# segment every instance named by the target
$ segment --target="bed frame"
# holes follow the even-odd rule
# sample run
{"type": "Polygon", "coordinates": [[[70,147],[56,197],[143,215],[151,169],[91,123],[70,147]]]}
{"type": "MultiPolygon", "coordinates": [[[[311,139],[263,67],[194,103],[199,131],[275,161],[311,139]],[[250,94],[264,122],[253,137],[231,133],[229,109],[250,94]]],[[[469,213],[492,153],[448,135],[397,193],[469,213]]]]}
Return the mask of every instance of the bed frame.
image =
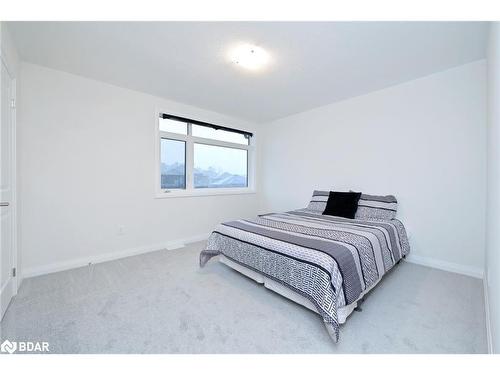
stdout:
{"type": "MultiPolygon", "coordinates": [[[[259,273],[237,263],[220,254],[219,261],[240,273],[252,279],[258,283],[263,284],[266,288],[307,308],[318,314],[317,309],[311,301],[283,285],[259,273]]],[[[342,307],[337,310],[337,316],[339,324],[344,324],[348,317],[354,310],[361,311],[358,306],[363,302],[364,296],[368,293],[377,285],[380,280],[377,281],[377,282],[363,292],[356,301],[348,305],[342,307]]],[[[332,334],[327,324],[326,326],[331,336],[332,334]]]]}

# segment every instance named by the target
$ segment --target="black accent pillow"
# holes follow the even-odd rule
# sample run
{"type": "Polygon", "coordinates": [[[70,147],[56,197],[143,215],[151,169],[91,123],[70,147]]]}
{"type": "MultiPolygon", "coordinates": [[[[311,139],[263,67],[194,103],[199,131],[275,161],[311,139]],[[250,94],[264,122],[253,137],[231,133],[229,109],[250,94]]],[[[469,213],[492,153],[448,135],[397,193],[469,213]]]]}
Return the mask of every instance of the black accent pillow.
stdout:
{"type": "Polygon", "coordinates": [[[330,191],[328,200],[323,215],[327,215],[343,217],[347,218],[354,219],[358,206],[358,202],[361,196],[361,192],[338,192],[330,191]]]}

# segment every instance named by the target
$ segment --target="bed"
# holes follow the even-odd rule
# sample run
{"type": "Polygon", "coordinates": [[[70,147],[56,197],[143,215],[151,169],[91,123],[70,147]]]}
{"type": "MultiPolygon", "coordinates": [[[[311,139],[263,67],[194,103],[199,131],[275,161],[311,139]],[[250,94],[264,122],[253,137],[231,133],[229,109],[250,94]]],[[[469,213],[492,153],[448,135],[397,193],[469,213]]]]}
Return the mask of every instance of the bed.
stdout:
{"type": "MultiPolygon", "coordinates": [[[[403,258],[409,253],[409,243],[403,223],[391,216],[366,217],[362,215],[353,219],[321,214],[326,192],[314,191],[312,200],[307,208],[281,213],[270,213],[255,218],[238,220],[220,224],[210,235],[205,249],[200,253],[200,266],[204,266],[212,257],[219,256],[220,261],[278,293],[317,312],[322,318],[328,332],[336,343],[339,338],[339,325],[344,323],[362,298],[403,258]]],[[[380,212],[382,204],[372,203],[380,212]]],[[[375,196],[367,196],[371,200],[375,196]]]]}

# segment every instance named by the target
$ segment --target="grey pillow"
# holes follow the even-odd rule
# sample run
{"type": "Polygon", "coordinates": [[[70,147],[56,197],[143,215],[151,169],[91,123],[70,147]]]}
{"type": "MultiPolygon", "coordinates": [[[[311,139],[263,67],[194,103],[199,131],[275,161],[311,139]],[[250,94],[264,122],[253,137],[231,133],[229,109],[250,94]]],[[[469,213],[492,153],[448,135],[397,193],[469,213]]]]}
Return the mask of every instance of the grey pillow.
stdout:
{"type": "Polygon", "coordinates": [[[374,195],[362,194],[360,199],[358,202],[358,208],[355,215],[355,219],[376,219],[391,220],[396,217],[397,209],[397,199],[392,195],[380,196],[374,195]]]}
{"type": "Polygon", "coordinates": [[[326,207],[327,202],[329,197],[329,191],[322,191],[314,190],[313,193],[312,197],[307,207],[308,210],[317,211],[323,213],[326,207]]]}

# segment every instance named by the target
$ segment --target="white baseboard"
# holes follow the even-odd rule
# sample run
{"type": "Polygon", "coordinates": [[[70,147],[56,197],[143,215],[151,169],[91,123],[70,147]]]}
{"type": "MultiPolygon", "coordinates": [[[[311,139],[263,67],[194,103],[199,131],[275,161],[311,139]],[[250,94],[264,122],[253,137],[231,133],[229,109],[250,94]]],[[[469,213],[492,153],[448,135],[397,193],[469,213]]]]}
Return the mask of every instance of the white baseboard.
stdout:
{"type": "Polygon", "coordinates": [[[489,295],[487,275],[486,273],[483,278],[484,299],[485,307],[486,332],[487,336],[488,349],[488,353],[492,354],[493,352],[494,354],[493,348],[493,344],[491,328],[490,308],[489,301],[489,295]]]}
{"type": "Polygon", "coordinates": [[[205,240],[209,237],[209,234],[203,234],[168,242],[166,243],[153,245],[142,247],[131,248],[123,250],[70,260],[66,261],[58,262],[46,265],[27,268],[22,271],[22,279],[53,273],[79,267],[86,266],[90,263],[94,264],[146,253],[165,249],[172,250],[184,247],[187,244],[200,241],[205,240]]]}
{"type": "Polygon", "coordinates": [[[483,278],[484,271],[482,268],[462,265],[460,264],[448,262],[432,258],[424,257],[416,255],[410,253],[405,259],[408,262],[421,265],[456,273],[465,275],[481,279],[483,278]]]}

